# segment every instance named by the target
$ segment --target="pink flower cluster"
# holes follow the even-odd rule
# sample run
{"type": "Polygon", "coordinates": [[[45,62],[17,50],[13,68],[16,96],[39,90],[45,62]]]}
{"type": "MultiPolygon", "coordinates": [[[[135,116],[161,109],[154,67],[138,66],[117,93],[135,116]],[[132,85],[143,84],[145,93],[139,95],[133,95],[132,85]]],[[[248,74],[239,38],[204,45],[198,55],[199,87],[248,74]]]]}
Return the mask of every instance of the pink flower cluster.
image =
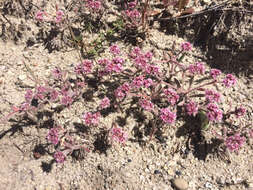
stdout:
{"type": "Polygon", "coordinates": [[[100,108],[103,109],[110,107],[110,99],[107,97],[105,97],[105,99],[104,97],[100,103],[100,108]]]}
{"type": "Polygon", "coordinates": [[[77,74],[86,74],[91,72],[93,64],[90,60],[84,60],[82,63],[76,66],[75,71],[77,74]]]}
{"type": "Polygon", "coordinates": [[[237,151],[242,147],[246,140],[245,137],[241,137],[239,133],[235,134],[226,138],[225,140],[225,144],[228,149],[233,152],[233,151],[237,151]]]}
{"type": "Polygon", "coordinates": [[[225,80],[224,78],[223,83],[226,87],[230,87],[236,84],[236,78],[231,74],[227,74],[225,80]]]}
{"type": "Polygon", "coordinates": [[[117,45],[113,44],[115,45],[110,46],[110,52],[114,55],[119,55],[120,53],[120,49],[117,45]]]}
{"type": "Polygon", "coordinates": [[[133,1],[128,3],[128,7],[131,9],[134,9],[136,7],[137,3],[136,1],[133,1]]]}
{"type": "Polygon", "coordinates": [[[153,85],[154,84],[152,79],[150,78],[146,79],[144,81],[144,86],[147,88],[153,85]]]}
{"type": "Polygon", "coordinates": [[[51,143],[55,145],[57,145],[59,141],[59,133],[58,128],[55,127],[50,129],[48,134],[47,137],[48,141],[51,143]]]}
{"type": "Polygon", "coordinates": [[[45,97],[47,93],[48,92],[46,87],[42,86],[39,86],[36,88],[36,92],[34,96],[37,100],[38,99],[43,100],[45,97]]]}
{"type": "Polygon", "coordinates": [[[85,124],[89,126],[90,125],[98,125],[100,116],[101,116],[100,112],[93,113],[89,112],[88,112],[84,114],[83,117],[85,124]]]}
{"type": "Polygon", "coordinates": [[[29,103],[32,101],[33,95],[33,91],[29,89],[26,91],[25,98],[26,102],[29,103]]]}
{"type": "Polygon", "coordinates": [[[223,115],[222,110],[219,109],[217,105],[213,103],[209,103],[207,106],[207,110],[208,110],[207,116],[210,121],[220,121],[222,119],[223,115]]]}
{"type": "Polygon", "coordinates": [[[55,159],[57,163],[63,163],[65,161],[65,157],[66,157],[64,153],[61,151],[57,151],[56,153],[55,151],[54,158],[55,159]]]}
{"type": "Polygon", "coordinates": [[[188,115],[191,115],[196,116],[196,115],[198,112],[198,104],[196,102],[190,101],[190,102],[186,104],[186,110],[188,115]]]}
{"type": "Polygon", "coordinates": [[[172,112],[171,112],[169,108],[162,108],[160,111],[160,119],[164,122],[168,124],[170,124],[174,122],[175,122],[176,118],[176,113],[172,112]]]}
{"type": "Polygon", "coordinates": [[[151,111],[154,107],[153,103],[149,100],[142,98],[142,100],[141,98],[139,102],[141,106],[144,110],[151,111]]]}
{"type": "Polygon", "coordinates": [[[205,68],[203,63],[197,62],[194,64],[190,64],[188,68],[189,72],[192,74],[202,74],[203,75],[205,71],[205,68]]]}
{"type": "Polygon", "coordinates": [[[115,94],[116,98],[120,99],[121,101],[123,99],[130,90],[130,86],[129,83],[125,82],[127,83],[125,83],[119,87],[115,90],[115,94]]]}
{"type": "Polygon", "coordinates": [[[164,89],[163,93],[164,93],[168,100],[168,101],[171,105],[175,105],[178,100],[179,100],[179,96],[176,92],[176,91],[170,88],[166,89],[164,89]]]}
{"type": "Polygon", "coordinates": [[[131,52],[130,55],[131,58],[135,58],[140,55],[142,54],[141,51],[142,50],[138,47],[134,47],[131,52]]]}
{"type": "Polygon", "coordinates": [[[153,80],[150,78],[146,79],[145,80],[143,75],[142,75],[140,76],[139,76],[133,79],[133,83],[132,81],[131,85],[133,88],[137,88],[137,89],[143,86],[143,85],[147,88],[153,85],[153,80]]]}
{"type": "Polygon", "coordinates": [[[208,88],[205,92],[206,101],[210,103],[213,102],[219,102],[221,97],[220,93],[213,91],[215,90],[210,90],[208,88]]]}
{"type": "Polygon", "coordinates": [[[148,74],[153,75],[159,75],[160,71],[160,68],[157,66],[153,64],[149,63],[152,59],[152,55],[153,56],[151,52],[141,53],[140,49],[137,47],[138,48],[134,48],[131,53],[130,56],[134,61],[136,67],[141,69],[148,74]]]}
{"type": "Polygon", "coordinates": [[[129,9],[125,11],[125,14],[129,17],[131,21],[135,22],[139,22],[137,21],[139,20],[141,16],[140,12],[136,9],[131,10],[129,9]]]}
{"type": "Polygon", "coordinates": [[[181,49],[184,51],[191,51],[192,47],[191,43],[189,42],[185,42],[181,44],[181,49]]]}
{"type": "MultiPolygon", "coordinates": [[[[116,57],[111,60],[105,58],[103,59],[99,59],[98,61],[99,65],[103,68],[99,71],[101,77],[102,76],[114,72],[119,73],[123,71],[123,65],[125,61],[120,57],[116,57]]],[[[115,50],[116,52],[115,48],[113,51],[115,50]]]]}
{"type": "Polygon", "coordinates": [[[50,93],[50,101],[54,102],[55,101],[58,99],[59,95],[58,91],[54,89],[52,89],[50,93]]]}
{"type": "Polygon", "coordinates": [[[44,11],[40,11],[40,10],[36,13],[35,18],[35,19],[41,22],[44,20],[45,11],[44,13],[44,11]]]}
{"type": "Polygon", "coordinates": [[[217,79],[217,78],[221,73],[221,71],[217,69],[211,69],[210,71],[210,75],[213,79],[217,79]]]}
{"type": "Polygon", "coordinates": [[[73,100],[73,98],[68,95],[64,95],[61,100],[61,103],[66,106],[70,106],[72,104],[73,100]]]}
{"type": "Polygon", "coordinates": [[[110,133],[112,140],[117,142],[120,143],[124,143],[126,142],[128,138],[128,134],[121,129],[121,128],[114,126],[110,131],[110,133]]]}
{"type": "Polygon", "coordinates": [[[56,13],[56,23],[60,23],[63,19],[64,13],[62,10],[58,10],[56,13]]]}
{"type": "Polygon", "coordinates": [[[123,69],[122,65],[118,63],[119,64],[115,64],[111,62],[106,66],[106,69],[105,69],[107,73],[112,73],[113,72],[120,73],[123,69]]]}
{"type": "Polygon", "coordinates": [[[86,0],[87,4],[87,7],[93,11],[95,12],[99,12],[101,10],[102,6],[100,1],[94,0],[86,0]]]}

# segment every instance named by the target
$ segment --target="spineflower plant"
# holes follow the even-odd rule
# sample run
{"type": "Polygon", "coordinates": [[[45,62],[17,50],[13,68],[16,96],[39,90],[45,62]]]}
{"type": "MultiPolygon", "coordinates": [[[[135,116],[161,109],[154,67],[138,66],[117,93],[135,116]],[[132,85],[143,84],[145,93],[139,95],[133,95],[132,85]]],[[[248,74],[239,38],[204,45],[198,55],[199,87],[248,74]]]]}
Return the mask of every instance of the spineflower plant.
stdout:
{"type": "MultiPolygon", "coordinates": [[[[154,60],[153,55],[151,51],[143,52],[140,48],[135,47],[125,56],[120,48],[116,44],[112,44],[109,49],[110,56],[93,60],[86,59],[76,65],[71,73],[75,75],[75,79],[70,78],[69,72],[61,70],[58,66],[52,72],[52,77],[46,81],[41,81],[35,78],[33,79],[36,84],[35,89],[28,89],[24,96],[24,101],[21,105],[14,107],[12,112],[3,119],[4,122],[16,114],[22,115],[27,117],[36,123],[41,123],[38,114],[44,110],[49,110],[53,113],[60,109],[71,108],[76,101],[80,101],[87,105],[85,110],[81,116],[82,126],[90,129],[101,128],[100,121],[105,117],[104,113],[109,109],[114,112],[125,113],[127,107],[137,105],[137,111],[144,113],[150,112],[156,124],[153,128],[151,135],[159,128],[169,126],[173,126],[179,117],[186,116],[196,117],[200,113],[206,117],[209,123],[218,125],[224,123],[233,116],[236,118],[244,117],[247,111],[242,105],[229,112],[224,113],[222,107],[222,94],[216,90],[220,87],[232,88],[236,83],[236,79],[232,74],[228,74],[224,77],[221,76],[221,71],[217,69],[208,70],[203,63],[198,61],[191,64],[182,63],[185,54],[191,52],[192,47],[189,42],[181,43],[181,49],[172,55],[164,55],[163,60],[154,60]],[[84,98],[83,93],[89,91],[98,91],[97,102],[97,106],[88,107],[89,100],[84,98]],[[97,87],[93,87],[89,84],[91,80],[95,81],[97,87]],[[111,88],[106,88],[104,84],[106,84],[111,88]]],[[[86,140],[76,142],[76,138],[72,136],[74,130],[65,125],[55,125],[50,128],[46,138],[49,143],[55,147],[54,159],[60,164],[75,150],[82,148],[88,151],[86,144],[86,140]]],[[[234,130],[230,132],[228,137],[224,138],[224,143],[229,150],[237,150],[245,144],[245,139],[243,135],[234,130]]],[[[121,128],[114,122],[112,127],[106,129],[112,141],[124,144],[128,138],[128,131],[121,128]]],[[[91,8],[93,7],[92,1],[89,1],[91,8]]],[[[95,3],[94,6],[100,6],[95,3]]],[[[80,137],[84,138],[85,134],[80,137]]]]}

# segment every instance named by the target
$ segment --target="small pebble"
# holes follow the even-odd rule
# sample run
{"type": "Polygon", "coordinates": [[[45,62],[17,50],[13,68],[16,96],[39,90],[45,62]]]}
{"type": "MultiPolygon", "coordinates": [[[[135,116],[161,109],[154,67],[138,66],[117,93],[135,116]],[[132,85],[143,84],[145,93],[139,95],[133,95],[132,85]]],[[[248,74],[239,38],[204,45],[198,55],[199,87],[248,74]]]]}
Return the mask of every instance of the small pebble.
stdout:
{"type": "Polygon", "coordinates": [[[177,178],[173,180],[172,179],[172,183],[175,188],[179,190],[186,190],[188,187],[188,182],[185,180],[181,178],[177,178]]]}
{"type": "Polygon", "coordinates": [[[212,184],[208,182],[205,183],[205,188],[212,189],[212,184]]]}
{"type": "Polygon", "coordinates": [[[18,79],[22,81],[26,79],[26,75],[20,75],[19,74],[18,79]]]}
{"type": "Polygon", "coordinates": [[[154,170],[154,174],[159,174],[162,173],[158,170],[154,170]]]}
{"type": "Polygon", "coordinates": [[[181,172],[177,170],[175,173],[175,174],[179,176],[183,174],[181,172]]]}

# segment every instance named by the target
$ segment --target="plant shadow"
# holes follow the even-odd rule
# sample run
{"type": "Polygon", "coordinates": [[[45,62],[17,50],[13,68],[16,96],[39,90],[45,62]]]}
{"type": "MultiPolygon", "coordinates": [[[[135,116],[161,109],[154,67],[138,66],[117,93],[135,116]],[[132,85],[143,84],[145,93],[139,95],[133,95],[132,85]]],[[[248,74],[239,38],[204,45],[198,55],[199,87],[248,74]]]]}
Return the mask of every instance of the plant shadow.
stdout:
{"type": "Polygon", "coordinates": [[[176,133],[176,137],[180,138],[178,137],[184,136],[188,138],[186,142],[186,144],[187,150],[191,150],[193,154],[193,156],[200,160],[206,161],[208,155],[211,154],[216,154],[219,149],[220,145],[224,142],[223,141],[219,139],[213,138],[211,140],[207,140],[204,134],[203,128],[202,130],[201,128],[201,124],[200,119],[197,114],[197,116],[196,117],[192,117],[188,116],[185,118],[185,124],[183,125],[179,128],[178,129],[176,133]]]}

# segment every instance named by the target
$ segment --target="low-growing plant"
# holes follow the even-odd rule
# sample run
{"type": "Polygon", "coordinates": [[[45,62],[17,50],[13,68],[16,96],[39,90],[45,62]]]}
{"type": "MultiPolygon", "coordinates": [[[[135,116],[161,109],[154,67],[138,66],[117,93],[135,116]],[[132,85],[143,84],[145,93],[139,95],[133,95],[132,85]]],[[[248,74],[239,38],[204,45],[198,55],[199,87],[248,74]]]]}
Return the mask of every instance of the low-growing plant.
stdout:
{"type": "MultiPolygon", "coordinates": [[[[226,147],[231,151],[238,151],[243,145],[247,136],[245,131],[232,127],[231,118],[238,119],[246,114],[246,109],[242,106],[226,113],[222,111],[222,94],[219,92],[221,87],[229,88],[236,85],[236,78],[231,74],[227,74],[223,79],[221,76],[221,71],[217,69],[207,70],[202,62],[197,62],[188,65],[184,63],[184,57],[192,48],[190,42],[186,42],[181,44],[181,49],[169,56],[165,54],[164,58],[160,61],[154,60],[152,52],[148,51],[144,52],[138,47],[133,48],[128,54],[127,58],[123,57],[124,53],[117,45],[113,44],[109,50],[112,58],[99,58],[96,60],[84,60],[75,66],[74,73],[77,79],[71,79],[69,71],[64,71],[57,67],[52,72],[52,78],[46,81],[41,81],[36,78],[30,69],[29,70],[32,75],[36,85],[34,89],[28,89],[25,94],[25,101],[20,105],[13,108],[13,112],[6,116],[2,121],[7,121],[16,114],[22,115],[29,118],[38,124],[40,121],[39,114],[46,110],[50,111],[54,114],[57,108],[65,109],[70,107],[77,101],[86,101],[81,98],[84,92],[90,87],[87,85],[91,79],[96,80],[97,87],[90,90],[97,90],[102,97],[96,108],[90,108],[90,111],[85,111],[82,116],[83,124],[89,128],[99,127],[101,117],[103,116],[102,111],[110,108],[116,112],[124,113],[128,107],[132,107],[137,105],[139,112],[144,114],[148,112],[152,115],[150,122],[154,123],[150,136],[152,137],[158,129],[168,126],[172,127],[177,120],[186,116],[201,118],[201,126],[202,130],[210,129],[217,130],[211,126],[227,126],[227,133],[216,137],[223,138],[226,147]],[[104,83],[109,84],[110,88],[104,87],[104,83]]],[[[78,149],[90,150],[89,143],[84,139],[77,141],[68,131],[68,126],[55,124],[48,131],[47,139],[55,148],[54,158],[59,163],[63,162],[66,156],[78,149]]],[[[127,132],[125,131],[114,122],[110,130],[107,131],[108,137],[113,142],[125,143],[128,138],[127,132]]],[[[248,129],[247,134],[253,133],[248,129]]]]}

